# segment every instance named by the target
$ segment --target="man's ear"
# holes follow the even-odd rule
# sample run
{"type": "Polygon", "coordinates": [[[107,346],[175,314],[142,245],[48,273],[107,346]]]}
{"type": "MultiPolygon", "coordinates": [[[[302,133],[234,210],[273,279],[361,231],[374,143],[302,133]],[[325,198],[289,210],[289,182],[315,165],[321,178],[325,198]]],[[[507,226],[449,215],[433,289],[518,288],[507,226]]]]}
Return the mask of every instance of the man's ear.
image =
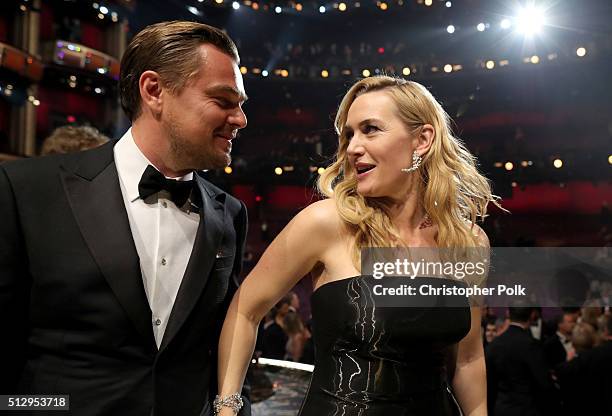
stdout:
{"type": "Polygon", "coordinates": [[[161,79],[158,73],[154,71],[148,70],[141,74],[139,81],[139,87],[143,112],[148,110],[150,112],[156,117],[160,115],[162,110],[163,89],[161,79]]]}
{"type": "Polygon", "coordinates": [[[424,156],[429,150],[433,142],[436,133],[434,127],[430,124],[425,124],[417,130],[417,134],[415,138],[415,149],[419,155],[424,156]]]}

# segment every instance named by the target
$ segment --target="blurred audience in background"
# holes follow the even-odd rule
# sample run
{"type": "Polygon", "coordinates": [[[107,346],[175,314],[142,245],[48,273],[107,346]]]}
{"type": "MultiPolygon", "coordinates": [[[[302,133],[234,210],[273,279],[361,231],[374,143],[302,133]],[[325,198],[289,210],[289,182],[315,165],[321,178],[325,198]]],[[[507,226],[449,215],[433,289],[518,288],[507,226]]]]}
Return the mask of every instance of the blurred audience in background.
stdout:
{"type": "Polygon", "coordinates": [[[55,129],[51,135],[44,140],[40,154],[41,156],[55,154],[71,153],[95,148],[108,142],[110,139],[94,127],[86,126],[79,126],[67,125],[55,129]]]}

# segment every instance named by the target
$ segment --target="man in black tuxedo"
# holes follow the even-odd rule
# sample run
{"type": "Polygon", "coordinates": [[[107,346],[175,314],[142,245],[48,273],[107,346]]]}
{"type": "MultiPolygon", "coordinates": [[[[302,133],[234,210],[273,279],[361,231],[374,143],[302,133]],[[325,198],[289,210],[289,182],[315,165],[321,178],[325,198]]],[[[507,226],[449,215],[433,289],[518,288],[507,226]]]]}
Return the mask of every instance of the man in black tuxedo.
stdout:
{"type": "Polygon", "coordinates": [[[487,383],[489,415],[496,416],[508,416],[523,415],[527,416],[556,415],[559,409],[558,397],[552,379],[546,365],[539,342],[532,337],[529,328],[532,308],[526,307],[509,307],[510,324],[507,330],[491,342],[486,350],[487,383]]]}
{"type": "Polygon", "coordinates": [[[571,341],[572,333],[578,319],[579,310],[578,310],[568,308],[563,310],[562,314],[557,317],[557,325],[556,332],[545,340],[543,346],[548,365],[550,369],[554,369],[558,365],[566,361],[574,352],[574,348],[571,341]]]}
{"type": "MultiPolygon", "coordinates": [[[[71,415],[185,416],[210,414],[216,390],[216,357],[219,335],[226,309],[237,286],[247,225],[245,205],[202,178],[198,170],[220,168],[229,165],[232,140],[247,121],[241,106],[246,100],[235,44],[221,31],[206,25],[189,22],[168,22],[149,26],[135,36],[122,58],[120,86],[122,105],[133,125],[118,142],[80,153],[12,162],[0,167],[0,314],[4,319],[0,349],[0,394],[69,394],[71,415]]],[[[250,414],[247,399],[241,415],[250,414]]]]}

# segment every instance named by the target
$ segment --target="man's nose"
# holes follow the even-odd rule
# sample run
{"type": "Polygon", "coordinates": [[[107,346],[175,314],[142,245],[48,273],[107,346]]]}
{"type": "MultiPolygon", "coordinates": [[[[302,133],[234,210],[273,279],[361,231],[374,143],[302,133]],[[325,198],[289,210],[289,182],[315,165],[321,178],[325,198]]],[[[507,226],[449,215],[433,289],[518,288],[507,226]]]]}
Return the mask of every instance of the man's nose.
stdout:
{"type": "Polygon", "coordinates": [[[245,114],[242,108],[238,107],[235,111],[234,110],[228,120],[229,124],[236,126],[237,129],[241,129],[247,126],[247,119],[245,114]]]}

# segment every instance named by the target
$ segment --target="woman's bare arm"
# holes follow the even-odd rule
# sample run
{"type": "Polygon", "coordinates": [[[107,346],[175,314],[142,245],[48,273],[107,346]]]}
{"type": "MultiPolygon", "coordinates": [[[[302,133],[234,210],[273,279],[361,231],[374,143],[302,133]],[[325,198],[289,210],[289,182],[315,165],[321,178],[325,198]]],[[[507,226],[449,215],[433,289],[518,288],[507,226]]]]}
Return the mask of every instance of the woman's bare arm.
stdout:
{"type": "MultiPolygon", "coordinates": [[[[258,263],[242,284],[236,293],[228,310],[219,341],[219,352],[218,373],[219,393],[222,397],[236,392],[240,392],[248,366],[253,353],[258,325],[265,313],[322,259],[327,248],[341,237],[338,235],[337,218],[334,200],[324,200],[312,204],[297,215],[274,240],[265,252],[258,263]]],[[[229,408],[220,414],[232,414],[229,408]]]]}

